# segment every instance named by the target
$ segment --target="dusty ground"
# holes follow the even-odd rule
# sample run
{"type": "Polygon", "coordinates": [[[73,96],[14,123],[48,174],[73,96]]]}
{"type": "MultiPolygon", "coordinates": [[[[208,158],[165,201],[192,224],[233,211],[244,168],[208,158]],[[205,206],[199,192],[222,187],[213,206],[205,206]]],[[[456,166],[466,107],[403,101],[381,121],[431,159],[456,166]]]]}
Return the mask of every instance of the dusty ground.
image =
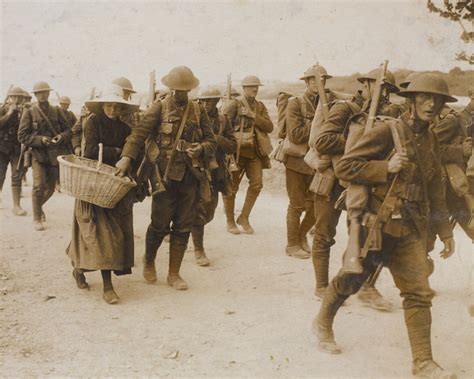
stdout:
{"type": "MultiPolygon", "coordinates": [[[[192,253],[186,254],[181,273],[191,287],[187,292],[177,292],[166,285],[167,245],[161,247],[158,258],[159,284],[147,285],[141,275],[141,259],[144,249],[144,236],[149,217],[150,200],[135,206],[136,266],[132,275],[113,279],[121,302],[111,307],[102,301],[100,273],[87,274],[91,291],[77,289],[71,275],[70,263],[64,251],[69,241],[73,199],[57,193],[45,208],[48,219],[46,232],[32,231],[30,187],[25,188],[23,203],[29,214],[25,217],[14,217],[10,211],[10,195],[7,181],[3,195],[3,208],[0,212],[0,302],[0,375],[4,377],[19,376],[176,376],[406,377],[410,375],[410,355],[398,293],[389,274],[384,270],[378,288],[397,305],[393,313],[382,313],[362,307],[355,297],[339,314],[335,324],[336,338],[345,351],[341,356],[329,356],[319,352],[310,330],[311,322],[320,305],[313,295],[313,275],[311,262],[289,258],[284,254],[286,197],[264,193],[257,203],[252,220],[257,234],[236,236],[226,233],[221,205],[218,209],[215,221],[207,228],[207,249],[213,265],[208,268],[197,267],[192,253]]],[[[467,378],[474,376],[472,321],[467,312],[467,304],[472,301],[472,244],[460,231],[456,230],[457,252],[449,261],[442,261],[435,256],[436,268],[431,283],[438,293],[433,308],[433,341],[435,357],[443,365],[467,378]]],[[[345,241],[345,227],[341,224],[339,240],[334,250],[331,271],[336,272],[345,241]]]]}

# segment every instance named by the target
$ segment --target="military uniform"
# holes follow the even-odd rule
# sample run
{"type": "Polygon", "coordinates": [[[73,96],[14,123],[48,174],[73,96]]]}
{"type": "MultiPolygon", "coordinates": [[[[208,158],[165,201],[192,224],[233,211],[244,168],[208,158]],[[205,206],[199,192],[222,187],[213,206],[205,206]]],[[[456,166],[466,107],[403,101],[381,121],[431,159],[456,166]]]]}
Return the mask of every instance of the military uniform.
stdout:
{"type": "MultiPolygon", "coordinates": [[[[314,193],[315,233],[313,238],[312,255],[313,264],[316,280],[316,291],[322,292],[328,285],[329,260],[330,248],[335,242],[336,229],[341,213],[341,209],[335,207],[337,201],[344,189],[337,179],[334,183],[328,195],[314,193]]],[[[341,101],[337,102],[331,107],[328,118],[321,127],[321,130],[314,146],[319,154],[331,157],[331,162],[330,167],[325,168],[321,174],[334,176],[334,171],[333,162],[336,162],[344,152],[346,139],[344,135],[347,123],[352,116],[360,111],[365,100],[357,93],[351,101],[341,101]]]]}
{"type": "MultiPolygon", "coordinates": [[[[155,139],[160,151],[157,163],[161,176],[165,178],[166,190],[153,196],[152,205],[151,221],[146,234],[146,243],[144,277],[150,281],[156,281],[156,273],[154,267],[154,262],[157,251],[166,235],[170,233],[170,257],[168,283],[174,285],[170,280],[170,275],[178,277],[181,264],[195,218],[200,193],[203,189],[203,173],[193,164],[185,151],[175,151],[174,160],[170,161],[173,147],[179,127],[187,107],[189,107],[188,116],[181,137],[183,143],[199,143],[202,148],[201,161],[209,160],[214,154],[216,145],[216,139],[213,133],[209,119],[202,105],[188,100],[186,104],[177,104],[173,96],[169,96],[162,101],[157,101],[150,106],[139,125],[134,128],[122,152],[122,157],[128,157],[135,160],[143,148],[145,140],[151,135],[155,139]],[[148,276],[149,270],[153,270],[153,277],[148,276]],[[169,164],[168,173],[166,169],[169,164]]],[[[174,81],[179,82],[181,75],[192,76],[193,82],[197,81],[190,70],[184,67],[180,67],[172,70],[162,81],[167,86],[166,78],[172,76],[174,81]]],[[[186,289],[187,285],[179,278],[182,283],[178,289],[186,289]]],[[[198,85],[193,83],[186,87],[188,91],[198,85]]]]}
{"type": "Polygon", "coordinates": [[[432,128],[438,138],[440,145],[441,161],[443,165],[443,173],[446,195],[446,202],[449,212],[459,224],[470,238],[474,240],[474,230],[467,227],[471,217],[471,211],[468,207],[464,198],[456,193],[461,192],[456,181],[461,179],[458,175],[463,175],[465,176],[466,168],[466,164],[470,157],[471,149],[467,154],[463,152],[463,144],[466,140],[467,136],[465,130],[461,124],[459,115],[453,110],[446,107],[442,112],[438,121],[433,124],[432,128]],[[451,168],[455,169],[459,174],[451,174],[451,168]],[[461,169],[459,171],[455,168],[461,169]]]}
{"type": "MultiPolygon", "coordinates": [[[[369,198],[362,217],[377,214],[390,187],[394,205],[385,215],[379,230],[379,252],[369,251],[363,262],[363,270],[361,274],[347,273],[342,269],[331,282],[325,293],[319,313],[313,324],[318,335],[320,348],[325,352],[341,353],[335,342],[332,327],[335,315],[342,304],[349,296],[357,292],[367,278],[381,262],[388,267],[403,299],[403,306],[413,360],[412,374],[424,377],[441,378],[444,371],[433,361],[431,347],[431,302],[433,295],[429,285],[430,269],[426,252],[426,240],[427,230],[430,225],[445,243],[447,257],[455,251],[444,196],[438,141],[429,127],[429,122],[411,118],[409,113],[398,120],[390,119],[378,122],[352,146],[335,166],[336,176],[348,182],[369,187],[369,198]],[[398,133],[409,162],[397,175],[390,173],[388,161],[394,151],[393,128],[398,133]]],[[[425,74],[412,82],[410,87],[400,94],[408,97],[419,92],[433,93],[449,101],[454,101],[447,93],[447,86],[443,80],[432,74],[425,74]],[[424,83],[438,83],[434,90],[424,83]]]]}
{"type": "Polygon", "coordinates": [[[11,184],[14,206],[13,210],[16,215],[24,215],[27,213],[20,208],[21,185],[22,172],[18,168],[18,164],[20,159],[21,147],[17,136],[21,114],[21,109],[15,109],[12,113],[8,113],[9,109],[9,104],[5,104],[0,107],[0,196],[2,191],[9,163],[11,167],[11,184]]]}
{"type": "Polygon", "coordinates": [[[68,145],[72,136],[71,128],[60,112],[57,107],[51,106],[47,101],[34,104],[31,109],[25,109],[21,118],[18,134],[18,140],[25,145],[32,148],[33,190],[32,189],[33,212],[33,217],[36,222],[40,222],[44,219],[43,206],[49,198],[53,195],[59,175],[59,170],[57,156],[70,153],[68,145]],[[45,145],[43,142],[43,137],[53,138],[58,135],[62,136],[62,141],[57,144],[45,145]],[[48,118],[53,127],[49,125],[42,113],[48,118]]]}
{"type": "MultiPolygon", "coordinates": [[[[286,176],[286,185],[289,201],[286,220],[287,226],[287,253],[291,255],[291,249],[304,250],[309,249],[306,239],[307,234],[314,224],[315,221],[313,196],[309,189],[315,171],[304,162],[304,157],[300,156],[287,154],[285,158],[286,176]],[[300,221],[302,213],[305,217],[300,221]]],[[[289,100],[286,112],[286,121],[287,137],[292,144],[308,146],[311,124],[315,114],[319,99],[318,96],[307,90],[304,95],[292,98],[289,100]]]]}
{"type": "Polygon", "coordinates": [[[227,168],[226,155],[235,153],[237,142],[233,133],[233,129],[227,117],[219,113],[218,109],[214,108],[208,115],[212,129],[217,139],[217,147],[215,155],[215,163],[217,163],[217,167],[211,167],[211,201],[206,202],[201,199],[199,202],[196,217],[192,229],[192,236],[195,254],[198,264],[203,265],[208,265],[209,263],[204,251],[204,226],[213,219],[218,202],[219,192],[226,194],[231,183],[231,179],[227,168]]]}
{"type": "Polygon", "coordinates": [[[229,196],[223,196],[224,204],[228,225],[232,223],[235,228],[234,215],[235,197],[244,173],[250,181],[242,211],[237,220],[244,228],[245,233],[253,233],[253,230],[249,224],[248,219],[251,211],[263,186],[263,169],[270,168],[269,152],[264,152],[261,142],[264,138],[268,139],[268,133],[271,133],[273,129],[273,124],[263,103],[255,99],[247,98],[246,99],[251,109],[255,114],[255,119],[239,115],[239,108],[245,108],[242,97],[238,97],[227,102],[223,108],[223,112],[231,121],[238,145],[239,144],[241,121],[243,124],[243,133],[250,136],[253,131],[253,137],[249,140],[245,146],[241,144],[239,154],[237,163],[240,169],[233,173],[233,194],[229,196]],[[256,135],[258,134],[262,135],[262,139],[256,135]]]}

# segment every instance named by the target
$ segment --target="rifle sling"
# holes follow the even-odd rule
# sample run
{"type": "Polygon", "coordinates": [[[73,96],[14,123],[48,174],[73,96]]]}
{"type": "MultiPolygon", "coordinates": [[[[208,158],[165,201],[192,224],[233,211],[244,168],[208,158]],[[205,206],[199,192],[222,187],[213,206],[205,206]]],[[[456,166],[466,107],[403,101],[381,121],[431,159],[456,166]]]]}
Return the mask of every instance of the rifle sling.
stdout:
{"type": "Polygon", "coordinates": [[[184,129],[185,124],[187,120],[188,115],[191,101],[190,103],[189,99],[186,107],[178,130],[175,139],[173,143],[171,154],[166,166],[164,177],[164,181],[167,182],[170,168],[175,156],[178,144],[184,129]]]}
{"type": "Polygon", "coordinates": [[[38,104],[35,104],[34,107],[41,115],[45,120],[51,132],[53,132],[54,136],[60,134],[54,127],[50,120],[49,119],[41,109],[38,104]]]}

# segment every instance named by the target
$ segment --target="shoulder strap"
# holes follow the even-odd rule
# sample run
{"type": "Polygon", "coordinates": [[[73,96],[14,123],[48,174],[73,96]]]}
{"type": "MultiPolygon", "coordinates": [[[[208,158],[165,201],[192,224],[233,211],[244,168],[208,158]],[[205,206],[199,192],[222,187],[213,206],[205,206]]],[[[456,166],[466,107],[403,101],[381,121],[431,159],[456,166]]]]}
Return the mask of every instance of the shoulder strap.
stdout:
{"type": "MultiPolygon", "coordinates": [[[[316,110],[314,106],[311,102],[307,97],[305,93],[302,97],[305,103],[309,105],[313,112],[317,111],[316,110]]],[[[306,109],[305,110],[306,112],[306,109]]]]}
{"type": "Polygon", "coordinates": [[[45,114],[41,109],[38,104],[33,105],[33,109],[36,109],[41,115],[45,120],[51,132],[55,135],[59,134],[59,133],[52,124],[48,117],[45,114]]]}
{"type": "Polygon", "coordinates": [[[183,132],[185,124],[187,120],[188,115],[191,101],[188,101],[178,130],[172,147],[171,154],[166,166],[164,177],[166,183],[169,172],[171,164],[174,159],[179,141],[183,132]]]}

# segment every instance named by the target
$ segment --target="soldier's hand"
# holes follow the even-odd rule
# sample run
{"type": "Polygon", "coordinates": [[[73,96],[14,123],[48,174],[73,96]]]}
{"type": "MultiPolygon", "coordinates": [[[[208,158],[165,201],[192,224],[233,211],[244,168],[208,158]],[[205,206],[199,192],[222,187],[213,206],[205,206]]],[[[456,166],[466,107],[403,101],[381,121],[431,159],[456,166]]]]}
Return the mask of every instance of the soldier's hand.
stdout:
{"type": "Polygon", "coordinates": [[[199,158],[203,150],[203,148],[201,144],[197,143],[193,143],[193,147],[187,149],[186,152],[191,159],[195,159],[199,158]]]}
{"type": "Polygon", "coordinates": [[[41,136],[41,141],[44,146],[50,146],[52,143],[52,139],[50,137],[44,136],[42,138],[41,136]]]}
{"type": "Polygon", "coordinates": [[[123,177],[129,174],[131,170],[131,158],[127,157],[122,157],[116,164],[117,171],[116,175],[120,177],[123,177]]]}
{"type": "Polygon", "coordinates": [[[444,245],[444,249],[440,252],[440,256],[444,259],[446,259],[448,258],[454,253],[455,249],[455,242],[453,238],[447,238],[442,241],[444,245]]]}
{"type": "Polygon", "coordinates": [[[122,148],[116,147],[115,148],[115,153],[116,151],[117,155],[120,155],[122,151],[122,148]]]}
{"type": "Polygon", "coordinates": [[[464,157],[468,158],[471,156],[472,152],[472,141],[471,137],[466,137],[468,138],[465,138],[462,144],[462,148],[464,157]]]}
{"type": "Polygon", "coordinates": [[[18,105],[15,103],[11,103],[9,106],[7,113],[7,114],[11,115],[15,110],[19,109],[18,105]]]}
{"type": "Polygon", "coordinates": [[[248,109],[244,107],[240,107],[239,110],[238,114],[241,116],[248,117],[248,118],[255,119],[256,116],[255,113],[248,109]]]}
{"type": "Polygon", "coordinates": [[[402,153],[396,153],[392,156],[388,162],[388,172],[391,173],[397,173],[408,166],[409,162],[409,160],[406,153],[404,152],[402,153]]]}
{"type": "Polygon", "coordinates": [[[81,147],[77,147],[75,148],[74,149],[74,154],[78,156],[82,155],[81,154],[81,147]]]}
{"type": "Polygon", "coordinates": [[[53,138],[52,138],[51,142],[54,144],[58,144],[62,142],[63,140],[63,139],[62,135],[59,134],[57,135],[53,138]]]}

